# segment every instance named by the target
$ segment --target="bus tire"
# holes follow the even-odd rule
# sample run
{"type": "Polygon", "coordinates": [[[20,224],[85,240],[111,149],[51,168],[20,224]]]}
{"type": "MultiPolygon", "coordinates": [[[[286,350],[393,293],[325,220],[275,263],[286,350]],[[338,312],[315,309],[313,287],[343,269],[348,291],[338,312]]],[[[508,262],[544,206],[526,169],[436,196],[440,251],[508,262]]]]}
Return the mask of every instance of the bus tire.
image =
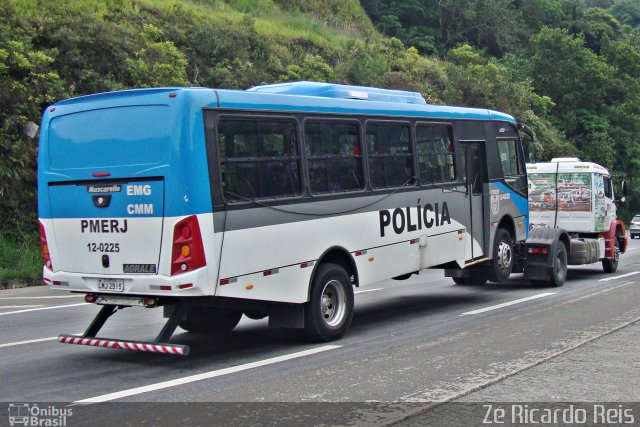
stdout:
{"type": "Polygon", "coordinates": [[[513,269],[514,258],[513,255],[513,240],[510,233],[505,228],[499,228],[496,232],[494,240],[492,259],[492,262],[488,278],[490,282],[501,283],[508,279],[513,269]]]}
{"type": "Polygon", "coordinates": [[[234,329],[239,322],[242,316],[242,311],[215,307],[193,307],[187,315],[186,319],[182,320],[179,324],[181,328],[189,332],[193,332],[213,334],[222,334],[227,333],[234,329]]]}
{"type": "Polygon", "coordinates": [[[452,277],[452,280],[458,285],[485,285],[487,281],[487,278],[480,274],[476,274],[475,277],[452,277]]]}
{"type": "Polygon", "coordinates": [[[353,317],[354,305],[354,295],[349,274],[342,266],[332,263],[320,264],[314,275],[309,302],[305,305],[305,335],[315,341],[330,341],[340,339],[349,328],[353,317]]]}

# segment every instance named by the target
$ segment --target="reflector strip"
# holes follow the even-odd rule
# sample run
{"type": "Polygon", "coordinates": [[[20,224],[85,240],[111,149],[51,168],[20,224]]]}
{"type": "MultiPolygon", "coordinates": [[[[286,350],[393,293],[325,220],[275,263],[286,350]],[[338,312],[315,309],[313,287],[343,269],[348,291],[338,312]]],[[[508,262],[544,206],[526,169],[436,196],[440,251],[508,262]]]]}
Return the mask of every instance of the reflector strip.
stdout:
{"type": "Polygon", "coordinates": [[[220,285],[226,285],[228,284],[237,282],[237,277],[234,277],[230,278],[220,279],[220,285]]]}
{"type": "Polygon", "coordinates": [[[107,348],[159,353],[186,356],[189,352],[189,347],[185,345],[159,344],[118,340],[99,338],[87,338],[70,335],[61,335],[57,338],[60,343],[83,345],[107,348]]]}

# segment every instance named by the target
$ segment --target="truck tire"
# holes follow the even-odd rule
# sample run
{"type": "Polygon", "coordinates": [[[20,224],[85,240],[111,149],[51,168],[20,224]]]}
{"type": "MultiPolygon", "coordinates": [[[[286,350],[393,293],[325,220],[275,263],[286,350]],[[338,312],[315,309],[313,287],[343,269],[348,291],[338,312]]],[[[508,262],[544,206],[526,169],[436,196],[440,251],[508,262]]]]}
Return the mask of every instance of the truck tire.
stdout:
{"type": "Polygon", "coordinates": [[[614,248],[614,250],[615,254],[613,259],[606,258],[602,259],[602,265],[605,273],[613,273],[617,271],[619,261],[620,253],[620,251],[617,245],[614,248]]]}
{"type": "Polygon", "coordinates": [[[213,334],[222,334],[227,333],[234,329],[239,322],[242,316],[242,311],[215,307],[193,307],[187,315],[186,319],[182,320],[179,324],[181,328],[189,332],[193,332],[213,334]]]}
{"type": "Polygon", "coordinates": [[[314,275],[309,302],[305,305],[305,335],[315,341],[330,341],[340,339],[349,328],[353,317],[354,307],[354,296],[349,274],[342,266],[332,263],[320,264],[314,275]]]}
{"type": "Polygon", "coordinates": [[[542,282],[535,281],[534,284],[541,284],[554,287],[560,287],[566,282],[568,259],[566,247],[562,242],[556,242],[554,249],[553,263],[551,271],[551,276],[548,281],[542,282]]]}
{"type": "Polygon", "coordinates": [[[503,228],[499,228],[496,232],[494,240],[492,259],[492,261],[488,276],[489,281],[497,283],[502,283],[508,279],[513,269],[513,265],[514,261],[513,256],[513,241],[510,233],[503,228]]]}

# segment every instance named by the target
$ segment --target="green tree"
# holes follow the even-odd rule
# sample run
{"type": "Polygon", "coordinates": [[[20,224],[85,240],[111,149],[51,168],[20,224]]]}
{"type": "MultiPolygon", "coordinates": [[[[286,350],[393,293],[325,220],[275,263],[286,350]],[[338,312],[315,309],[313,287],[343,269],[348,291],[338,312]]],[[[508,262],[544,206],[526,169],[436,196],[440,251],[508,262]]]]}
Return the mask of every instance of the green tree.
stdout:
{"type": "Polygon", "coordinates": [[[636,0],[617,0],[609,10],[611,14],[617,18],[622,24],[626,24],[636,29],[640,29],[640,3],[636,0]]]}
{"type": "Polygon", "coordinates": [[[184,86],[189,84],[187,77],[186,69],[188,62],[184,54],[178,50],[171,41],[162,41],[163,33],[160,29],[151,24],[146,24],[142,31],[143,48],[136,52],[134,58],[127,58],[126,62],[130,75],[131,84],[138,87],[171,86],[184,86]]]}
{"type": "Polygon", "coordinates": [[[327,64],[320,55],[307,54],[304,59],[303,63],[300,65],[289,65],[286,69],[285,75],[281,75],[279,80],[286,81],[309,80],[323,82],[330,82],[334,80],[334,72],[331,66],[327,64]]]}
{"type": "MultiPolygon", "coordinates": [[[[0,218],[2,218],[1,231],[15,239],[36,229],[36,154],[37,150],[36,131],[44,107],[64,95],[63,83],[57,74],[50,69],[55,59],[56,50],[47,52],[35,49],[24,41],[0,39],[0,218]]],[[[0,34],[7,34],[1,30],[0,34]]]]}

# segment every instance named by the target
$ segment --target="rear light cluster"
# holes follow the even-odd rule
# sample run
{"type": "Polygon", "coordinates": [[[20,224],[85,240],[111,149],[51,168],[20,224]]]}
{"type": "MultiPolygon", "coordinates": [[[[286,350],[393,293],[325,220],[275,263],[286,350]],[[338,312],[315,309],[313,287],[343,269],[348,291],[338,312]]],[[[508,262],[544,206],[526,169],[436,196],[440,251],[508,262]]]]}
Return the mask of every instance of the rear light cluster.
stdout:
{"type": "Polygon", "coordinates": [[[176,275],[197,269],[206,265],[202,240],[198,221],[196,216],[190,216],[178,222],[174,228],[172,255],[171,276],[176,275]]]}
{"type": "Polygon", "coordinates": [[[529,247],[528,252],[530,254],[543,254],[545,255],[549,253],[549,251],[548,247],[529,247]]]}
{"type": "Polygon", "coordinates": [[[47,241],[45,230],[42,224],[43,223],[39,223],[40,237],[40,242],[45,266],[50,270],[53,271],[53,267],[52,265],[51,258],[48,246],[47,241]]]}

